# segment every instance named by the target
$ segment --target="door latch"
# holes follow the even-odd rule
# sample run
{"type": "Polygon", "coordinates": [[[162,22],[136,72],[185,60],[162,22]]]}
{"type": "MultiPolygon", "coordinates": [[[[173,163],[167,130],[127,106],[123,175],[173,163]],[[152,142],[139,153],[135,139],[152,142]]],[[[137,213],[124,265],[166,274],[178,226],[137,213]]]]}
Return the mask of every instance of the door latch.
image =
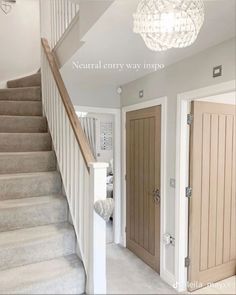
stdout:
{"type": "Polygon", "coordinates": [[[191,198],[192,196],[192,188],[190,187],[186,187],[186,192],[185,193],[187,198],[191,198]]]}
{"type": "Polygon", "coordinates": [[[193,121],[193,114],[188,114],[187,117],[187,123],[188,125],[192,125],[193,121]]]}
{"type": "Polygon", "coordinates": [[[185,266],[187,269],[190,265],[191,260],[189,259],[191,258],[187,257],[185,259],[185,266]]]}
{"type": "Polygon", "coordinates": [[[154,189],[152,195],[153,195],[153,199],[155,203],[160,203],[161,198],[160,193],[160,189],[154,189]]]}

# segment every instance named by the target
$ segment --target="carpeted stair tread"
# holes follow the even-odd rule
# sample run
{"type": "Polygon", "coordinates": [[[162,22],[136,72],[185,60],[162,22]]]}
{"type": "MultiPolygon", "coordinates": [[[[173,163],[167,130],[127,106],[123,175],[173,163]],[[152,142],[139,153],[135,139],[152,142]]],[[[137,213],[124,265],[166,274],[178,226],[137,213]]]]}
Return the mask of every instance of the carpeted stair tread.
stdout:
{"type": "Polygon", "coordinates": [[[68,207],[67,202],[64,196],[59,194],[55,195],[42,196],[37,198],[34,197],[19,199],[15,199],[0,201],[0,232],[4,232],[19,229],[47,225],[51,224],[56,223],[64,222],[68,220],[68,207]]]}
{"type": "Polygon", "coordinates": [[[60,173],[57,169],[57,162],[56,155],[53,150],[52,139],[48,129],[47,120],[43,115],[43,111],[41,95],[41,72],[32,75],[7,82],[8,89],[0,89],[0,294],[84,294],[86,277],[83,264],[76,255],[76,237],[74,229],[70,222],[70,214],[67,200],[62,193],[62,182],[60,173]]]}
{"type": "Polygon", "coordinates": [[[1,116],[0,117],[0,133],[42,133],[47,132],[47,121],[45,117],[37,116],[11,116],[3,115],[1,116]]]}
{"type": "Polygon", "coordinates": [[[80,294],[84,293],[85,277],[84,269],[82,263],[75,254],[64,257],[24,266],[10,269],[0,272],[0,285],[1,287],[0,294],[80,294]]]}
{"type": "Polygon", "coordinates": [[[4,174],[0,175],[0,201],[3,200],[23,198],[32,197],[37,197],[50,194],[56,194],[61,192],[61,179],[60,174],[56,171],[52,172],[28,173],[8,174],[4,174]]]}
{"type": "Polygon", "coordinates": [[[7,82],[7,87],[10,88],[16,88],[29,87],[40,86],[41,84],[41,75],[40,73],[36,73],[22,78],[12,80],[7,82]]]}
{"type": "Polygon", "coordinates": [[[62,256],[70,255],[75,253],[75,235],[73,227],[69,223],[61,223],[16,230],[0,233],[0,271],[2,270],[20,266],[52,259],[62,256]]]}
{"type": "Polygon", "coordinates": [[[15,116],[42,116],[42,103],[38,101],[1,101],[0,99],[0,115],[15,116]]]}
{"type": "Polygon", "coordinates": [[[8,88],[0,89],[0,101],[40,101],[41,99],[41,88],[39,87],[26,87],[22,88],[8,88]]]}
{"type": "Polygon", "coordinates": [[[50,151],[52,148],[51,136],[47,133],[0,133],[0,153],[3,152],[23,152],[44,151],[50,151]]]}
{"type": "Polygon", "coordinates": [[[4,153],[0,153],[0,175],[3,174],[28,173],[37,172],[41,172],[56,171],[56,157],[54,151],[40,151],[38,152],[26,152],[4,153]]]}

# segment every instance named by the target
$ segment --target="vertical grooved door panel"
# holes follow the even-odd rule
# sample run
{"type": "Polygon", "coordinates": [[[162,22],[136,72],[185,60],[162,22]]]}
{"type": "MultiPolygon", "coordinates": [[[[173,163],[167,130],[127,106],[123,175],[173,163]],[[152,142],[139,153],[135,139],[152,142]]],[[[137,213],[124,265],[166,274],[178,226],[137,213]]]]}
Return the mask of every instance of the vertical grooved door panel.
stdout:
{"type": "Polygon", "coordinates": [[[211,144],[210,145],[210,157],[209,155],[210,163],[210,176],[209,181],[210,185],[209,196],[209,219],[208,240],[208,267],[210,268],[215,266],[216,260],[216,224],[217,216],[216,212],[217,192],[217,184],[216,186],[217,181],[218,159],[218,115],[214,114],[211,117],[211,131],[210,140],[211,144]]]}
{"type": "Polygon", "coordinates": [[[127,131],[126,133],[127,169],[127,179],[127,247],[159,273],[160,267],[160,203],[154,200],[153,190],[160,189],[160,157],[161,135],[161,107],[158,106],[127,113],[126,127],[127,131]]]}
{"type": "Polygon", "coordinates": [[[236,274],[236,263],[235,256],[236,239],[235,228],[236,224],[235,213],[236,200],[235,183],[235,152],[235,105],[230,105],[196,101],[192,103],[193,123],[191,127],[190,170],[190,185],[193,190],[189,205],[189,249],[190,265],[188,274],[191,284],[190,291],[197,289],[209,283],[213,283],[236,274]]]}

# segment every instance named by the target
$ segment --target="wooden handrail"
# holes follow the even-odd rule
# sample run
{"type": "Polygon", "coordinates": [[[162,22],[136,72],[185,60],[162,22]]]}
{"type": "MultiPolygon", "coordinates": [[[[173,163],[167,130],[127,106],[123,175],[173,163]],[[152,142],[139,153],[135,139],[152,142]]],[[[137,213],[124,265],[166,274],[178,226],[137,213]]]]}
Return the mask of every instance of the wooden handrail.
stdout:
{"type": "Polygon", "coordinates": [[[68,116],[76,138],[79,145],[88,170],[89,170],[89,163],[96,162],[92,152],[87,138],[83,130],[80,122],[70,98],[68,92],[66,88],[57,64],[56,59],[48,43],[47,39],[43,38],[41,40],[42,46],[46,55],[51,70],[59,92],[63,102],[66,111],[68,116]]]}

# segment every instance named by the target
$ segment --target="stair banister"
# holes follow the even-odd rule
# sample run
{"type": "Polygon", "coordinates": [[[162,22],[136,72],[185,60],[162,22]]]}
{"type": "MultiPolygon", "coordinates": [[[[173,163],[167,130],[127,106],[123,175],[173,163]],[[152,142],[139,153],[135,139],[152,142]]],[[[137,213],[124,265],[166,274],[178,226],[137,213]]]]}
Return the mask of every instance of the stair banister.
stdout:
{"type": "Polygon", "coordinates": [[[94,212],[94,203],[99,200],[106,200],[106,183],[107,163],[96,163],[87,139],[77,116],[65,85],[57,65],[56,59],[46,39],[42,37],[42,60],[41,64],[42,80],[42,100],[44,112],[47,120],[61,175],[70,210],[71,217],[74,227],[78,243],[80,255],[84,265],[87,277],[86,291],[90,294],[106,294],[106,225],[104,220],[94,212]]]}
{"type": "Polygon", "coordinates": [[[85,134],[83,130],[79,120],[69,96],[69,95],[64,83],[58,67],[56,62],[56,58],[51,50],[47,40],[43,38],[41,40],[43,48],[45,53],[55,81],[60,94],[69,119],[78,143],[82,152],[85,161],[88,169],[89,169],[89,163],[96,162],[92,152],[85,134]]]}

